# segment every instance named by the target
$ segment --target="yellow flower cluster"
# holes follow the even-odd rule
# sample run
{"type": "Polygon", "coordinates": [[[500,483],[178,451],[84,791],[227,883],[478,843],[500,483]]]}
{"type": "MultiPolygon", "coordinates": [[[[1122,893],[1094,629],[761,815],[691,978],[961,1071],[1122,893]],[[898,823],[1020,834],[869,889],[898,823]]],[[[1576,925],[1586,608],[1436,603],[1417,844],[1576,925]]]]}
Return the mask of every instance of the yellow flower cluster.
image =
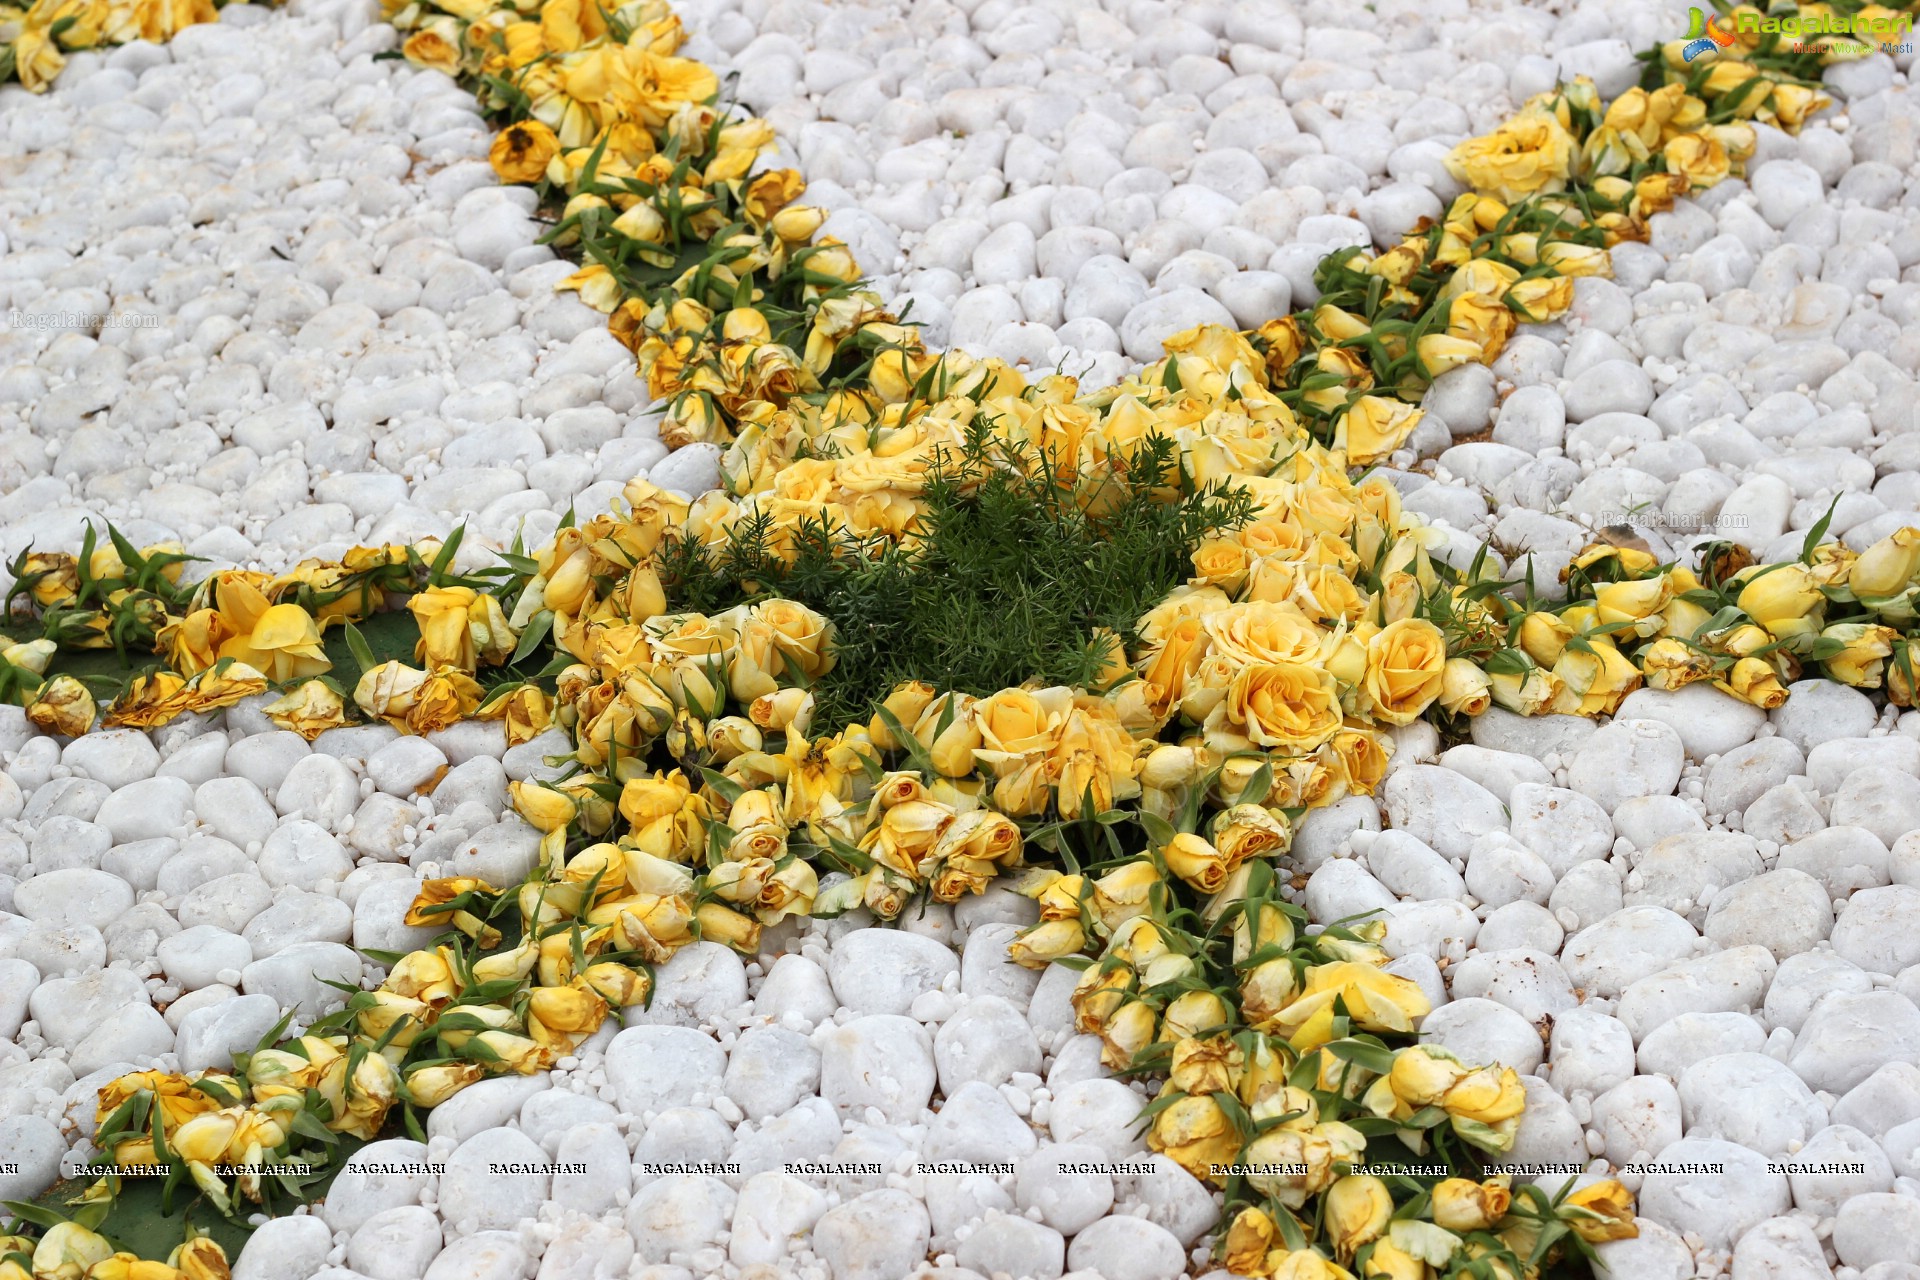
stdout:
{"type": "Polygon", "coordinates": [[[233,1215],[238,1200],[264,1204],[270,1192],[266,1181],[287,1170],[303,1113],[314,1112],[327,1130],[367,1140],[376,1135],[396,1097],[397,1075],[392,1061],[367,1045],[353,1045],[346,1037],[307,1034],[278,1047],[246,1055],[237,1075],[203,1071],[192,1076],[156,1071],[135,1072],[117,1078],[99,1091],[94,1140],[109,1164],[120,1169],[179,1166],[222,1214],[233,1215]]]}
{"type": "Polygon", "coordinates": [[[603,952],[636,950],[623,944],[636,930],[621,930],[620,917],[635,911],[650,913],[659,895],[645,902],[628,889],[626,860],[610,845],[582,852],[553,882],[525,885],[517,897],[524,933],[516,947],[497,950],[500,936],[467,909],[499,895],[490,885],[467,878],[427,880],[405,918],[409,924],[453,924],[493,951],[473,959],[460,947],[445,945],[400,956],[379,988],[353,999],[347,1007],[363,1040],[389,1047],[404,1069],[402,1095],[413,1105],[430,1107],[493,1072],[529,1074],[545,1069],[600,1027],[611,1008],[643,1002],[650,983],[645,973],[625,964],[599,958],[603,952]]]}
{"type": "Polygon", "coordinates": [[[1708,556],[1702,573],[1659,563],[1645,551],[1600,544],[1589,549],[1568,566],[1582,601],[1556,613],[1534,612],[1518,616],[1513,630],[1516,646],[1489,662],[1494,699],[1524,713],[1609,711],[1638,684],[1669,690],[1704,681],[1764,709],[1786,701],[1787,687],[1815,663],[1828,678],[1856,687],[1885,689],[1895,705],[1913,706],[1915,681],[1908,651],[1920,571],[1920,529],[1901,528],[1857,555],[1838,543],[1812,547],[1801,561],[1757,567],[1741,550],[1724,543],[1708,556]]]}
{"type": "Polygon", "coordinates": [[[223,1248],[208,1236],[191,1236],[171,1252],[165,1261],[144,1260],[129,1252],[115,1250],[110,1240],[76,1220],[55,1224],[37,1241],[21,1236],[0,1236],[0,1280],[228,1280],[231,1271],[223,1248]]]}
{"type": "Polygon", "coordinates": [[[186,26],[218,20],[214,0],[35,0],[28,8],[0,4],[0,82],[15,77],[29,92],[42,93],[65,67],[66,53],[141,40],[162,44],[186,26]]]}
{"type": "Polygon", "coordinates": [[[1592,83],[1584,78],[1530,100],[1519,113],[1492,133],[1457,144],[1445,160],[1451,174],[1477,192],[1509,203],[1530,197],[1545,197],[1535,207],[1560,214],[1576,227],[1586,220],[1580,206],[1566,196],[1576,187],[1597,210],[1592,221],[1606,232],[1606,244],[1647,239],[1647,219],[1692,189],[1706,189],[1739,172],[1757,144],[1750,117],[1796,132],[1803,119],[1831,103],[1825,96],[1798,86],[1751,79],[1759,73],[1736,62],[1716,63],[1703,85],[1678,79],[1651,92],[1635,86],[1602,107],[1592,83]],[[1749,83],[1739,112],[1721,112],[1717,99],[1733,88],[1724,72],[1735,70],[1749,83]]]}

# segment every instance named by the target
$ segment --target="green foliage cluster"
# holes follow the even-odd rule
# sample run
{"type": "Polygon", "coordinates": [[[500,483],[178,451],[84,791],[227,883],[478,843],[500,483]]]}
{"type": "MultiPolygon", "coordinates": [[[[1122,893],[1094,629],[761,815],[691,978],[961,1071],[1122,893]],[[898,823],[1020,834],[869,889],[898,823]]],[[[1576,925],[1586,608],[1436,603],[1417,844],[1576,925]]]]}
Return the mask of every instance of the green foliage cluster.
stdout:
{"type": "Polygon", "coordinates": [[[837,665],[815,685],[817,725],[832,726],[867,720],[895,684],[917,679],[981,697],[1026,682],[1090,686],[1114,654],[1107,630],[1131,645],[1138,618],[1186,577],[1191,547],[1211,533],[1236,527],[1252,516],[1246,492],[1218,485],[1198,489],[1179,470],[1174,442],[1152,436],[1124,469],[1096,479],[1063,475],[1045,456],[999,440],[980,427],[957,455],[942,455],[930,475],[920,537],[899,543],[859,540],[819,523],[793,535],[791,558],[777,552],[784,538],[764,517],[741,521],[724,547],[711,548],[687,541],[669,542],[661,567],[671,609],[710,613],[778,595],[804,604],[833,620],[838,651],[837,665]]]}

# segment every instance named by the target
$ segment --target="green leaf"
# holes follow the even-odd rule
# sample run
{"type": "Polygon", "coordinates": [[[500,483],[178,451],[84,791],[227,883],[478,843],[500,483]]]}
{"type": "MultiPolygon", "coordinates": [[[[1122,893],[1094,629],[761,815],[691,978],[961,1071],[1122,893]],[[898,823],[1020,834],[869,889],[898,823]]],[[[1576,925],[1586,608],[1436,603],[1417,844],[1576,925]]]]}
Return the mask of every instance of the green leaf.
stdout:
{"type": "Polygon", "coordinates": [[[348,621],[344,626],[346,642],[362,677],[379,665],[364,637],[354,623],[348,621]]]}
{"type": "Polygon", "coordinates": [[[1330,1042],[1321,1047],[1343,1061],[1358,1065],[1377,1075],[1386,1075],[1392,1070],[1394,1053],[1379,1041],[1368,1038],[1349,1038],[1330,1042]]]}
{"type": "Polygon", "coordinates": [[[538,650],[551,631],[554,616],[551,611],[543,608],[533,614],[521,635],[508,665],[516,665],[538,650]]]}
{"type": "Polygon", "coordinates": [[[1821,543],[1830,527],[1841,495],[1836,495],[1826,512],[1809,530],[1803,542],[1800,557],[1801,563],[1811,565],[1814,552],[1821,543]]]}

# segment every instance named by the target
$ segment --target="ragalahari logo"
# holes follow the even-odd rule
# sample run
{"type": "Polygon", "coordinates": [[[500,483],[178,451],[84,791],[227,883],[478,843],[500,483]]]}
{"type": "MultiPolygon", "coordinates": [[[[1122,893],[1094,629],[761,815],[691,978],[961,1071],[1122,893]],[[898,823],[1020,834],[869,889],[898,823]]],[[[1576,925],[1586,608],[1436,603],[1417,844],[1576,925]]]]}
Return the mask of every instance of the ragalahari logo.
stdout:
{"type": "Polygon", "coordinates": [[[1722,30],[1717,23],[1718,15],[1705,16],[1699,8],[1691,8],[1687,36],[1688,42],[1682,50],[1683,61],[1689,63],[1698,57],[1731,46],[1735,39],[1734,33],[1722,30]]]}

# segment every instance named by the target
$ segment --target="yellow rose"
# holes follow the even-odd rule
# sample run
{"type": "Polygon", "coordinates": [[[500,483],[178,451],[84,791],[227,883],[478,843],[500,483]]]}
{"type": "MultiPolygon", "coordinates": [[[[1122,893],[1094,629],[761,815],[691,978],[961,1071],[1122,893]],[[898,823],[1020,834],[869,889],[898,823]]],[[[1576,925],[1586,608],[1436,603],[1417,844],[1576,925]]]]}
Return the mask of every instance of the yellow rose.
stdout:
{"type": "Polygon", "coordinates": [[[32,1252],[32,1275],[50,1280],[78,1280],[90,1268],[111,1258],[114,1252],[110,1243],[103,1237],[74,1222],[61,1222],[47,1230],[32,1252]]]}
{"type": "Polygon", "coordinates": [[[1484,353],[1482,344],[1470,338],[1446,333],[1424,335],[1416,341],[1415,348],[1421,368],[1429,380],[1436,379],[1453,368],[1482,361],[1484,353]]]}
{"type": "Polygon", "coordinates": [[[1214,1167],[1232,1164],[1240,1147],[1240,1139],[1231,1122],[1211,1096],[1188,1096],[1175,1102],[1156,1116],[1147,1134],[1148,1147],[1172,1159],[1195,1178],[1219,1183],[1225,1180],[1214,1175],[1214,1167]]]}
{"type": "Polygon", "coordinates": [[[744,704],[777,691],[784,683],[805,683],[833,669],[832,622],[811,609],[788,600],[774,599],[749,607],[738,630],[738,647],[730,667],[730,683],[734,697],[744,704]]]}
{"type": "Polygon", "coordinates": [[[1187,580],[1194,587],[1214,587],[1231,594],[1237,593],[1246,582],[1249,561],[1246,548],[1235,538],[1219,537],[1202,541],[1190,555],[1195,574],[1187,580]]]}
{"type": "Polygon", "coordinates": [[[322,647],[319,629],[312,616],[297,604],[272,605],[261,613],[248,632],[233,637],[221,645],[220,657],[233,659],[257,670],[273,682],[282,683],[324,673],[332,666],[322,647]]]}
{"type": "Polygon", "coordinates": [[[1457,1233],[1492,1229],[1506,1214],[1512,1199],[1510,1189],[1500,1181],[1475,1182],[1465,1178],[1449,1178],[1437,1184],[1432,1190],[1431,1216],[1435,1224],[1457,1233]]]}
{"type": "Polygon", "coordinates": [[[1762,658],[1744,657],[1737,660],[1722,679],[1715,681],[1717,686],[1751,704],[1766,710],[1775,709],[1786,702],[1789,695],[1772,665],[1762,658]]]}
{"type": "Polygon", "coordinates": [[[1874,543],[1853,562],[1848,575],[1848,585],[1856,597],[1868,599],[1893,597],[1903,592],[1920,570],[1920,529],[1905,526],[1874,543]]]}
{"type": "Polygon", "coordinates": [[[929,801],[908,801],[888,809],[880,824],[863,839],[861,848],[880,864],[916,882],[922,879],[921,864],[931,853],[941,836],[957,817],[952,806],[929,801]]]}
{"type": "Polygon", "coordinates": [[[1407,440],[1424,416],[1424,410],[1400,400],[1363,394],[1336,420],[1333,447],[1345,450],[1350,465],[1365,465],[1386,457],[1407,440]]]}
{"type": "Polygon", "coordinates": [[[184,1280],[229,1280],[230,1274],[229,1262],[223,1248],[209,1236],[197,1236],[182,1243],[171,1252],[166,1264],[180,1272],[184,1280]]]}
{"type": "Polygon", "coordinates": [[[1200,892],[1210,894],[1216,892],[1225,881],[1230,869],[1228,859],[1206,839],[1190,833],[1178,833],[1161,851],[1168,870],[1200,892]]]}
{"type": "Polygon", "coordinates": [[[1387,1078],[1392,1095],[1407,1106],[1416,1109],[1437,1104],[1452,1087],[1468,1074],[1466,1068],[1454,1054],[1437,1045],[1419,1043],[1395,1052],[1393,1065],[1387,1078]]]}
{"type": "Polygon", "coordinates": [[[1892,656],[1893,646],[1900,638],[1900,633],[1890,627],[1876,624],[1850,623],[1827,627],[1820,634],[1820,644],[1842,646],[1838,651],[1823,659],[1824,670],[1833,678],[1854,687],[1878,688],[1881,684],[1887,658],[1892,656]]]}
{"type": "Polygon", "coordinates": [[[1636,660],[1650,688],[1671,690],[1714,677],[1712,655],[1700,651],[1675,638],[1661,637],[1639,653],[1636,660]]]}
{"type": "Polygon", "coordinates": [[[1174,1087],[1190,1094],[1211,1094],[1217,1092],[1234,1092],[1244,1064],[1244,1053],[1227,1033],[1202,1039],[1189,1037],[1174,1043],[1168,1076],[1174,1087]]]}
{"type": "Polygon", "coordinates": [[[1684,175],[1691,188],[1702,189],[1711,187],[1728,177],[1731,171],[1731,161],[1726,148],[1718,139],[1706,134],[1690,133],[1676,136],[1666,142],[1663,151],[1668,171],[1684,175]]]}
{"type": "Polygon", "coordinates": [[[1079,953],[1086,946],[1086,937],[1078,919],[1046,920],[1008,943],[1007,956],[1023,967],[1041,969],[1060,957],[1079,953]]]}
{"type": "Polygon", "coordinates": [[[1373,715],[1388,724],[1408,725],[1439,697],[1443,689],[1446,658],[1444,637],[1432,622],[1410,618],[1392,622],[1368,640],[1364,689],[1373,704],[1373,715]]]}
{"type": "Polygon", "coordinates": [[[1342,725],[1338,686],[1331,673],[1320,666],[1289,662],[1250,664],[1234,675],[1221,705],[1227,723],[1260,746],[1300,753],[1310,751],[1330,739],[1342,725]]]}
{"type": "Polygon", "coordinates": [[[1808,566],[1790,563],[1747,573],[1742,578],[1742,586],[1736,600],[1738,606],[1775,639],[1789,642],[1789,647],[1799,649],[1819,631],[1824,617],[1825,598],[1808,566]]]}
{"type": "Polygon", "coordinates": [[[1248,1183],[1290,1209],[1299,1210],[1314,1196],[1327,1189],[1333,1180],[1336,1149],[1328,1139],[1315,1132],[1286,1127],[1267,1130],[1248,1144],[1241,1157],[1241,1163],[1261,1167],[1247,1177],[1248,1183]]]}
{"type": "Polygon", "coordinates": [[[561,153],[561,140],[538,121],[521,121],[515,125],[508,125],[493,137],[493,147],[488,149],[488,158],[501,182],[536,182],[547,173],[547,163],[561,153]]]}
{"type": "Polygon", "coordinates": [[[272,722],[282,729],[295,732],[310,741],[326,730],[343,726],[346,722],[343,698],[321,680],[311,679],[300,684],[278,700],[266,706],[264,712],[272,722]]]}
{"type": "Polygon", "coordinates": [[[1562,277],[1611,276],[1611,260],[1605,249],[1562,241],[1553,241],[1540,246],[1540,260],[1562,277]]]}
{"type": "Polygon", "coordinates": [[[1605,1179],[1576,1190],[1562,1203],[1562,1210],[1577,1235],[1590,1243],[1636,1238],[1638,1234],[1632,1195],[1617,1180],[1605,1179]],[[1567,1210],[1580,1210],[1577,1216],[1567,1210]]]}
{"type": "Polygon", "coordinates": [[[78,736],[86,733],[93,725],[96,715],[95,703],[91,694],[79,680],[69,675],[60,675],[46,682],[26,708],[26,718],[45,732],[68,736],[78,736]]]}
{"type": "Polygon", "coordinates": [[[1571,307],[1573,296],[1573,282],[1569,277],[1537,277],[1517,282],[1508,289],[1504,296],[1507,301],[1523,309],[1527,318],[1535,322],[1545,322],[1555,319],[1571,307]]]}
{"type": "Polygon", "coordinates": [[[1274,1030],[1289,1037],[1295,1049],[1304,1052],[1330,1040],[1334,1001],[1338,998],[1345,1005],[1354,1027],[1375,1032],[1410,1032],[1415,1020],[1430,1011],[1430,1003],[1416,983],[1359,961],[1339,961],[1310,968],[1300,996],[1274,1019],[1274,1030]]]}
{"type": "Polygon", "coordinates": [[[1293,839],[1290,826],[1283,812],[1271,811],[1254,804],[1239,804],[1222,811],[1214,817],[1211,826],[1212,841],[1226,859],[1229,869],[1236,868],[1251,858],[1275,856],[1286,851],[1293,839]]]}
{"type": "Polygon", "coordinates": [[[1063,688],[1052,688],[1035,692],[1022,689],[1008,689],[976,702],[972,708],[973,720],[980,734],[982,757],[1001,764],[1036,753],[1050,753],[1057,742],[1071,708],[1071,692],[1063,688]]]}
{"type": "Polygon", "coordinates": [[[450,18],[428,23],[412,33],[404,42],[401,50],[406,60],[415,66],[439,71],[452,77],[459,73],[461,60],[460,40],[460,27],[457,21],[450,18]]]}
{"type": "Polygon", "coordinates": [[[14,70],[23,87],[33,93],[44,92],[65,67],[66,59],[48,29],[36,27],[26,27],[19,32],[13,44],[14,70]]]}
{"type": "Polygon", "coordinates": [[[1438,701],[1444,711],[1451,715],[1477,716],[1486,711],[1491,702],[1491,683],[1487,675],[1469,658],[1449,658],[1443,669],[1442,689],[1438,701]]]}
{"type": "Polygon", "coordinates": [[[1573,169],[1577,144],[1553,114],[1531,109],[1511,118],[1489,135],[1468,140],[1456,146],[1445,159],[1448,170],[1458,181],[1508,202],[1543,191],[1562,191],[1573,169]]]}
{"type": "Polygon", "coordinates": [[[1325,1223],[1338,1257],[1348,1261],[1360,1247],[1377,1239],[1385,1233],[1394,1211],[1393,1197],[1383,1180],[1373,1175],[1359,1174],[1337,1178],[1327,1192],[1325,1207],[1325,1223]]]}
{"type": "Polygon", "coordinates": [[[404,1079],[404,1095],[415,1105],[425,1107],[438,1106],[460,1090],[487,1077],[486,1069],[478,1063],[448,1063],[414,1069],[404,1079]]]}
{"type": "Polygon", "coordinates": [[[1511,1068],[1491,1066],[1469,1072],[1446,1090],[1438,1103],[1451,1115],[1493,1125],[1518,1116],[1525,1107],[1525,1093],[1517,1075],[1511,1068]]]}
{"type": "Polygon", "coordinates": [[[1448,302],[1447,336],[1472,344],[1478,351],[1477,360],[1488,364],[1498,357],[1517,328],[1517,320],[1513,312],[1500,298],[1507,285],[1503,284],[1493,292],[1468,291],[1459,293],[1448,302]]]}
{"type": "Polygon", "coordinates": [[[1791,134],[1797,132],[1807,118],[1832,105],[1832,99],[1820,92],[1796,84],[1775,84],[1764,105],[1757,114],[1763,121],[1770,117],[1783,130],[1791,134]]]}

